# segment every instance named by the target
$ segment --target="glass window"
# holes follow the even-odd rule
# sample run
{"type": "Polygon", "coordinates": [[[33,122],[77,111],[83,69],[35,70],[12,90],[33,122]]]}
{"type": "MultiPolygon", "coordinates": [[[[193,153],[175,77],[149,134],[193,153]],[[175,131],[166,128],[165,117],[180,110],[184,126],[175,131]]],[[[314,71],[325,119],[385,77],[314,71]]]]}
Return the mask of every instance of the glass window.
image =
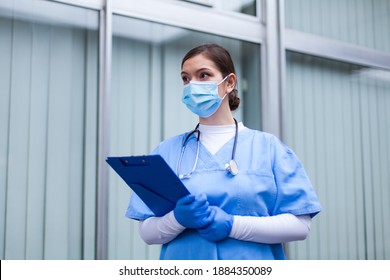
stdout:
{"type": "Polygon", "coordinates": [[[312,225],[313,229],[307,242],[292,243],[289,247],[290,257],[296,259],[390,259],[390,242],[386,234],[390,231],[390,207],[388,200],[390,193],[390,178],[388,170],[390,170],[390,150],[388,146],[390,139],[389,127],[390,123],[390,72],[382,69],[369,68],[315,57],[297,53],[287,52],[286,111],[285,122],[286,134],[285,140],[300,157],[317,191],[324,210],[312,225]]]}
{"type": "Polygon", "coordinates": [[[0,259],[93,259],[95,254],[95,229],[96,147],[98,64],[98,13],[93,11],[60,4],[51,1],[29,0],[22,1],[2,0],[0,6],[0,185],[0,259]]]}
{"type": "Polygon", "coordinates": [[[343,0],[333,1],[311,0],[285,0],[285,9],[286,27],[330,38],[389,53],[390,51],[390,34],[389,30],[390,22],[390,0],[377,0],[373,1],[357,0],[343,0]]]}
{"type": "MultiPolygon", "coordinates": [[[[110,138],[110,155],[125,155],[148,154],[162,140],[171,136],[191,130],[198,123],[198,118],[187,109],[181,102],[183,84],[180,76],[181,68],[181,61],[187,51],[196,46],[203,43],[217,43],[222,45],[230,51],[234,61],[238,78],[238,90],[242,103],[235,113],[236,120],[244,120],[245,126],[259,128],[261,123],[260,114],[260,45],[245,42],[141,20],[114,15],[113,20],[112,77],[110,138]]],[[[130,195],[130,190],[114,172],[110,172],[110,210],[110,218],[109,259],[135,259],[158,258],[159,248],[145,245],[139,237],[137,224],[124,217],[130,195]]]]}
{"type": "Polygon", "coordinates": [[[257,16],[257,1],[255,0],[178,0],[180,1],[194,4],[223,11],[230,11],[249,15],[256,16],[257,16]]]}

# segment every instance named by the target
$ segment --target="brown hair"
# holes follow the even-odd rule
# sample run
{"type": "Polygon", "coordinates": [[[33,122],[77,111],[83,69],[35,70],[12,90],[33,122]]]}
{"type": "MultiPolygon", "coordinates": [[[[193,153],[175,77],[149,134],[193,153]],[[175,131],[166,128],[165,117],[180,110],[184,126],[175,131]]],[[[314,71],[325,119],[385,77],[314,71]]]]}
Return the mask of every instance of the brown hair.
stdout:
{"type": "MultiPolygon", "coordinates": [[[[183,66],[184,62],[189,59],[195,56],[202,54],[209,59],[214,62],[218,69],[222,74],[224,78],[231,73],[236,74],[233,62],[231,57],[228,51],[224,48],[216,44],[204,44],[191,49],[184,57],[181,66],[183,66]]],[[[229,94],[229,105],[231,112],[237,109],[240,103],[240,99],[238,96],[238,89],[233,89],[229,94]]]]}

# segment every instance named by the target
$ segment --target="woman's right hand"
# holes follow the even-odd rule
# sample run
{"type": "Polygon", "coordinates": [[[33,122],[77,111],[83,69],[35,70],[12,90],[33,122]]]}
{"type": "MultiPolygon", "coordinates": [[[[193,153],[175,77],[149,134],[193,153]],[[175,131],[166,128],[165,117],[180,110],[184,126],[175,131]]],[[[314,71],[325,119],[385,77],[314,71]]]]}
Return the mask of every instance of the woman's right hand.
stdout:
{"type": "Polygon", "coordinates": [[[205,194],[201,194],[197,196],[190,194],[178,200],[178,201],[174,210],[174,215],[177,221],[183,226],[187,228],[198,229],[203,228],[211,224],[214,219],[214,213],[209,206],[206,195],[205,194]]]}

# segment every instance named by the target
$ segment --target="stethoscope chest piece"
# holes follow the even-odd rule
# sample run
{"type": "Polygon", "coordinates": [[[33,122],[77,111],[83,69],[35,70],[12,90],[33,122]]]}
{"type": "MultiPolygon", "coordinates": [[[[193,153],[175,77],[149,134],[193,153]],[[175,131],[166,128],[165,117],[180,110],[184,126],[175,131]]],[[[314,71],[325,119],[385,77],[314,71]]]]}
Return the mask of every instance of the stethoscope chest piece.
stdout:
{"type": "Polygon", "coordinates": [[[233,158],[229,163],[225,164],[225,168],[230,174],[234,176],[237,175],[239,171],[238,170],[238,166],[235,160],[233,158]]]}

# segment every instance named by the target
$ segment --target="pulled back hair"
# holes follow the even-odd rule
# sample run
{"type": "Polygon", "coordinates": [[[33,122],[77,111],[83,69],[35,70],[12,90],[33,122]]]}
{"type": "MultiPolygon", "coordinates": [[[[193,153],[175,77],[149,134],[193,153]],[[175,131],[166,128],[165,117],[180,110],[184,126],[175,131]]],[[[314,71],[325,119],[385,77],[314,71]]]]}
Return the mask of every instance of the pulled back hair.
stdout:
{"type": "MultiPolygon", "coordinates": [[[[210,60],[214,62],[219,71],[222,73],[223,77],[225,77],[231,73],[236,74],[234,65],[231,57],[228,51],[224,48],[216,44],[204,44],[191,49],[184,57],[181,66],[183,67],[184,62],[189,59],[196,56],[201,54],[210,60]]],[[[238,90],[234,88],[228,95],[229,99],[229,106],[231,111],[236,110],[239,106],[240,102],[240,98],[238,96],[238,90]]]]}

